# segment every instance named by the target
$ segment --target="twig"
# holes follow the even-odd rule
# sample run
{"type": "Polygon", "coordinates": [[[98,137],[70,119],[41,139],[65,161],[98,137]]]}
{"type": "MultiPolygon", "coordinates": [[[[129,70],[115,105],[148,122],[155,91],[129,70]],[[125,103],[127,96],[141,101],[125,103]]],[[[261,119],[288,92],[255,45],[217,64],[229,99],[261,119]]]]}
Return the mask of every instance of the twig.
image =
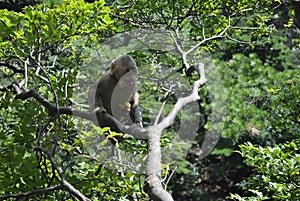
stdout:
{"type": "Polygon", "coordinates": [[[50,161],[53,168],[59,175],[62,182],[62,185],[72,194],[78,198],[83,201],[90,201],[90,199],[85,196],[79,191],[70,184],[66,179],[62,169],[61,168],[56,162],[54,158],[45,148],[38,146],[36,146],[35,149],[40,151],[44,153],[48,158],[50,161]]]}
{"type": "Polygon", "coordinates": [[[186,52],[184,53],[187,55],[193,52],[194,51],[204,43],[208,41],[218,39],[224,37],[224,35],[229,28],[231,27],[230,24],[230,16],[228,19],[228,24],[225,28],[220,34],[207,38],[205,38],[197,44],[191,48],[186,52]]]}
{"type": "Polygon", "coordinates": [[[177,169],[177,166],[176,166],[168,178],[166,183],[165,186],[165,190],[166,190],[169,182],[173,175],[177,169]]]}
{"type": "Polygon", "coordinates": [[[240,40],[232,38],[233,37],[227,36],[225,37],[228,38],[228,39],[238,43],[245,44],[251,44],[251,42],[240,41],[240,40]]]}
{"type": "Polygon", "coordinates": [[[16,194],[12,194],[0,196],[0,200],[6,200],[10,198],[14,198],[18,200],[19,199],[27,197],[30,197],[34,195],[42,194],[46,194],[52,191],[61,190],[65,188],[63,185],[57,185],[52,187],[46,188],[38,189],[26,192],[16,194]]]}
{"type": "Polygon", "coordinates": [[[162,104],[162,105],[157,116],[156,117],[156,121],[155,119],[154,126],[156,126],[157,125],[160,118],[162,114],[164,107],[166,103],[166,102],[165,100],[162,104]]]}

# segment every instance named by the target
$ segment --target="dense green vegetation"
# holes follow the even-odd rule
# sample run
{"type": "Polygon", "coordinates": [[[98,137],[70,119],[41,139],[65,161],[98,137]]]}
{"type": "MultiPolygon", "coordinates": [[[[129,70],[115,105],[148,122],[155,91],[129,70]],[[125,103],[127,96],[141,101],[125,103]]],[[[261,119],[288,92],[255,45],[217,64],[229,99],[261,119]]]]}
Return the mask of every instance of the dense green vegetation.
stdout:
{"type": "Polygon", "coordinates": [[[128,137],[112,149],[109,144],[120,135],[105,128],[99,128],[86,120],[70,115],[51,115],[41,103],[33,98],[22,100],[16,95],[33,89],[56,106],[63,106],[87,112],[87,89],[109,66],[109,62],[120,54],[131,54],[138,64],[140,103],[142,108],[145,127],[153,124],[163,104],[162,119],[171,110],[177,99],[188,93],[199,76],[195,72],[184,71],[186,64],[204,62],[208,83],[198,91],[201,99],[181,112],[170,127],[163,134],[161,140],[163,176],[162,181],[175,200],[296,200],[300,198],[300,77],[299,30],[293,20],[295,13],[289,1],[195,1],[191,0],[161,1],[150,0],[118,1],[49,0],[45,1],[0,1],[0,196],[0,200],[78,200],[81,194],[92,200],[151,200],[144,189],[147,148],[147,141],[128,137]],[[186,51],[194,48],[185,61],[174,41],[186,51]],[[117,158],[110,157],[109,152],[116,152],[117,158]]]}

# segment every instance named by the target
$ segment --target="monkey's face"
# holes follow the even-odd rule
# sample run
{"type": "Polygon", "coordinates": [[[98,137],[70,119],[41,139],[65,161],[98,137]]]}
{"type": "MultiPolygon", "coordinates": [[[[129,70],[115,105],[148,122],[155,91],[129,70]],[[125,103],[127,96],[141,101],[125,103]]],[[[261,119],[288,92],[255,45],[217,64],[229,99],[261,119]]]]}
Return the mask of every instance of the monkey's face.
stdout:
{"type": "Polygon", "coordinates": [[[134,69],[130,69],[126,68],[121,70],[115,73],[115,77],[119,80],[118,83],[119,87],[122,88],[131,88],[135,87],[136,83],[137,71],[134,67],[134,69]]]}
{"type": "Polygon", "coordinates": [[[129,56],[123,55],[125,56],[121,56],[114,60],[111,65],[111,72],[114,77],[118,80],[118,84],[120,88],[131,88],[135,87],[136,83],[137,73],[137,66],[133,58],[129,56]]]}

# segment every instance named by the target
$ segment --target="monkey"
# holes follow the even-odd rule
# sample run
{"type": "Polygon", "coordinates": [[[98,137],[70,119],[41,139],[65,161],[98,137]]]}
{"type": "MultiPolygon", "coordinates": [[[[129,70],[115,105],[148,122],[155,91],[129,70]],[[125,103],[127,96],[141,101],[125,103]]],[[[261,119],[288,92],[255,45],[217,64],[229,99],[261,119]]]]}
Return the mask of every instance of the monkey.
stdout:
{"type": "MultiPolygon", "coordinates": [[[[138,106],[139,102],[139,95],[137,91],[137,66],[135,60],[131,56],[127,55],[122,55],[113,60],[111,63],[109,71],[105,72],[88,90],[88,99],[90,111],[96,111],[101,113],[106,112],[111,115],[122,123],[126,122],[128,124],[138,123],[141,127],[142,125],[141,110],[138,106]],[[127,110],[126,121],[124,118],[124,109],[127,110]]],[[[100,127],[111,127],[112,130],[120,132],[120,130],[114,125],[110,125],[101,118],[101,115],[97,115],[98,122],[100,127]]]]}

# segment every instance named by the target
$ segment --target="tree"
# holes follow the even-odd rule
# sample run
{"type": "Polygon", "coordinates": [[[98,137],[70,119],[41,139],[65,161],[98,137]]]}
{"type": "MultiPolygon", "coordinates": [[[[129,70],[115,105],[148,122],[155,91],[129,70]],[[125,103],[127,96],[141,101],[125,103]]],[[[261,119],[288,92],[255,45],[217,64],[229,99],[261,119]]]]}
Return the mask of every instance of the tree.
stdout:
{"type": "MultiPolygon", "coordinates": [[[[142,129],[135,126],[127,126],[121,124],[107,114],[105,118],[118,124],[122,131],[140,139],[148,139],[146,175],[144,179],[146,192],[152,200],[173,200],[172,196],[162,186],[162,173],[169,168],[168,164],[161,164],[161,147],[174,133],[173,128],[164,138],[161,133],[168,127],[176,126],[176,116],[185,104],[201,100],[199,107],[209,113],[209,100],[203,101],[204,97],[209,99],[210,88],[206,88],[205,59],[203,49],[210,54],[227,45],[232,47],[236,44],[242,44],[247,48],[251,48],[259,36],[268,35],[267,23],[269,14],[264,12],[257,17],[257,12],[265,10],[272,3],[268,1],[241,2],[221,1],[210,2],[178,1],[161,2],[153,1],[135,1],[131,3],[119,1],[108,2],[112,11],[100,1],[90,4],[79,1],[64,2],[51,8],[44,4],[24,9],[21,14],[2,10],[3,19],[1,23],[1,63],[3,79],[1,97],[1,109],[5,116],[1,121],[1,129],[4,137],[1,141],[4,153],[1,159],[6,164],[0,166],[3,180],[0,184],[4,198],[19,198],[46,194],[48,200],[76,198],[81,200],[98,199],[114,200],[121,199],[142,199],[146,197],[137,178],[130,173],[118,172],[105,167],[110,164],[95,164],[96,158],[84,150],[84,146],[92,142],[85,141],[77,134],[74,124],[85,119],[94,122],[95,112],[88,112],[72,98],[73,93],[72,88],[84,91],[84,87],[76,86],[76,78],[80,80],[87,62],[87,55],[91,55],[90,50],[99,48],[97,43],[102,42],[102,37],[139,28],[158,28],[167,31],[159,32],[155,29],[151,38],[151,32],[133,32],[134,36],[115,38],[117,46],[120,41],[126,45],[132,41],[142,40],[150,43],[160,36],[165,41],[157,49],[150,45],[149,49],[131,52],[139,62],[158,64],[144,70],[156,75],[164,70],[168,75],[157,83],[151,83],[151,79],[144,79],[145,86],[152,86],[151,90],[141,87],[146,96],[152,91],[165,93],[151,98],[164,102],[170,101],[171,106],[162,104],[154,124],[142,129]],[[175,73],[181,73],[181,77],[189,83],[184,85],[191,87],[190,94],[174,98],[176,82],[170,83],[165,81],[175,73]],[[28,159],[17,166],[21,167],[20,171],[15,170],[16,162],[28,159]],[[31,170],[27,161],[34,161],[35,170],[31,170]],[[75,109],[71,108],[71,102],[77,105],[75,109]],[[35,177],[32,171],[41,172],[35,177]],[[8,150],[16,150],[13,154],[8,150]],[[166,49],[160,48],[166,44],[166,49]],[[12,99],[15,97],[24,101],[12,99]],[[222,40],[226,45],[218,42],[222,40]],[[74,119],[75,115],[81,119],[74,119]],[[109,18],[111,14],[114,21],[109,18]],[[17,180],[16,184],[10,182],[17,180]]],[[[107,134],[101,146],[109,139],[119,135],[105,128],[89,128],[83,134],[93,139],[101,134],[107,134]]],[[[204,114],[200,122],[203,130],[220,129],[211,124],[212,120],[206,120],[208,114],[204,114]]],[[[220,136],[213,136],[209,141],[208,146],[201,149],[204,158],[212,149],[220,136]]],[[[117,144],[117,148],[134,149],[135,141],[128,140],[123,144],[117,144]]],[[[143,152],[145,147],[141,141],[142,146],[134,150],[143,152]]],[[[105,54],[114,54],[115,45],[105,54]]]]}
{"type": "Polygon", "coordinates": [[[72,134],[71,123],[64,122],[59,114],[57,119],[51,114],[47,115],[47,111],[31,101],[21,102],[14,100],[15,94],[19,94],[29,89],[37,89],[37,92],[54,101],[56,106],[60,104],[67,105],[72,94],[71,88],[74,83],[78,71],[76,66],[80,63],[80,47],[89,43],[97,35],[104,32],[110,27],[109,8],[105,6],[103,1],[99,1],[92,4],[86,4],[82,1],[66,1],[50,9],[45,3],[34,7],[28,7],[19,13],[5,10],[1,10],[1,42],[0,46],[1,68],[1,113],[5,114],[1,120],[1,144],[4,148],[1,152],[1,161],[7,161],[1,165],[1,199],[10,198],[22,198],[52,193],[50,197],[55,196],[57,190],[65,189],[73,196],[83,200],[88,200],[85,196],[67,181],[65,173],[66,169],[69,165],[62,167],[58,163],[69,163],[72,157],[68,151],[61,149],[62,142],[72,140],[67,138],[72,134]],[[57,161],[56,156],[61,154],[66,161],[57,161]],[[42,173],[37,176],[34,171],[42,173]],[[25,160],[31,161],[28,164],[25,160]],[[87,34],[89,38],[84,38],[87,34]],[[66,128],[66,132],[61,131],[66,128]],[[74,51],[75,47],[79,50],[74,51]],[[80,37],[80,41],[76,40],[80,37]]]}

